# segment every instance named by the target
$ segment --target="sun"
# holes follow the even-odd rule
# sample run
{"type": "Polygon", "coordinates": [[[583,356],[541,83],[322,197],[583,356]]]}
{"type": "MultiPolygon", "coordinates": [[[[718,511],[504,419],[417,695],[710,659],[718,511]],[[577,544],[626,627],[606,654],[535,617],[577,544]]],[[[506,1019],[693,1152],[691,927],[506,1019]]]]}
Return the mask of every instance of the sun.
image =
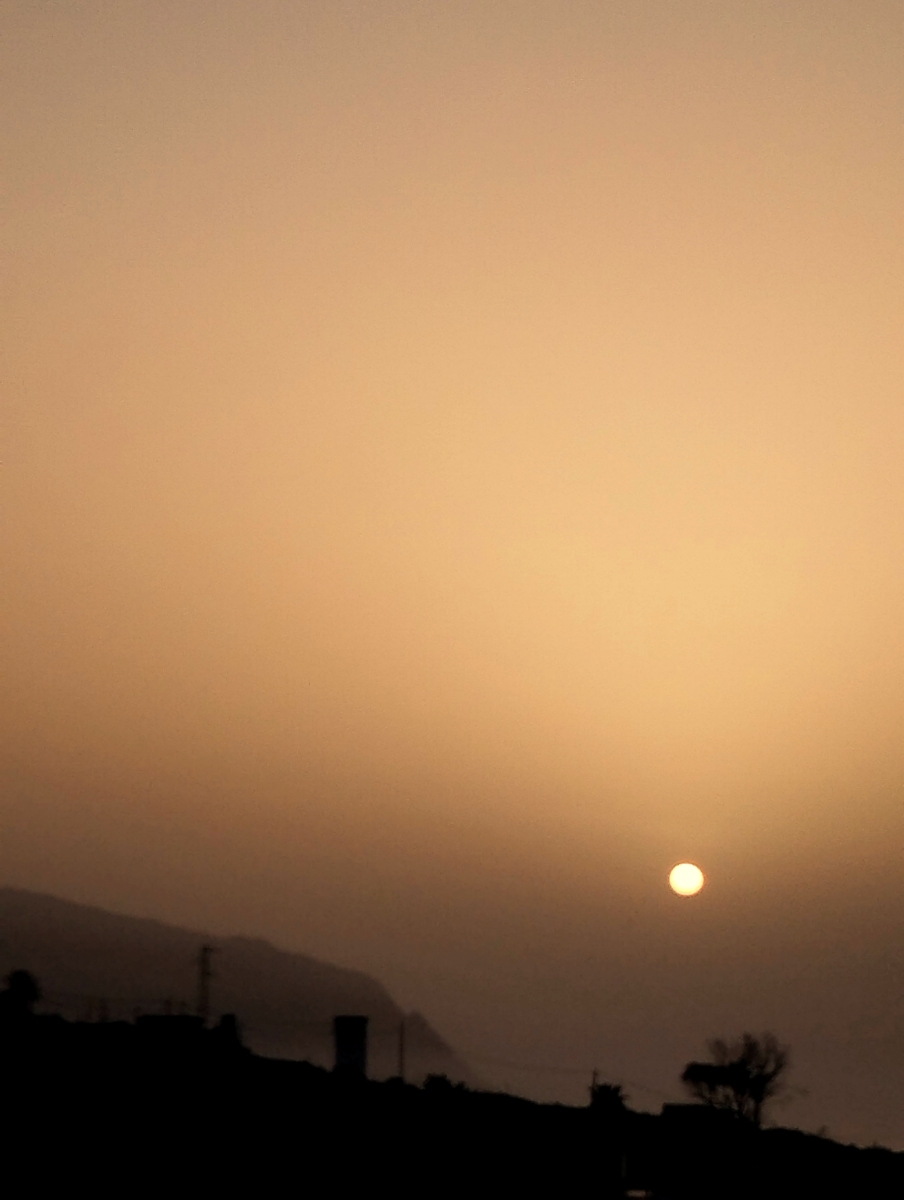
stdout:
{"type": "Polygon", "coordinates": [[[705,879],[702,871],[694,864],[687,862],[682,862],[673,867],[669,875],[669,885],[676,894],[685,897],[693,896],[700,892],[704,885],[705,879]]]}

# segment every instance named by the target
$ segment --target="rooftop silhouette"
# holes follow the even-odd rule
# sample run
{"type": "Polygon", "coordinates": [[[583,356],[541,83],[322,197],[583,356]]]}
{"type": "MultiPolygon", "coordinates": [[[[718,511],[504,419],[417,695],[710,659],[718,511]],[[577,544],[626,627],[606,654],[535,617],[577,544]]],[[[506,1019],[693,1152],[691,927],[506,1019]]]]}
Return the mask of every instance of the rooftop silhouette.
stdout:
{"type": "Polygon", "coordinates": [[[904,1185],[904,1153],[842,1146],[823,1138],[783,1129],[762,1130],[735,1112],[702,1104],[666,1105],[660,1115],[632,1112],[617,1085],[596,1083],[585,1107],[538,1103],[503,1093],[480,1091],[433,1074],[419,1087],[395,1077],[381,1082],[366,1078],[367,1015],[336,1014],[334,1069],[255,1054],[242,1043],[239,1018],[227,1013],[214,1022],[192,1013],[140,1014],[133,1020],[70,1021],[58,1014],[36,1012],[42,988],[26,970],[16,970],[0,995],[0,1054],[6,1099],[6,1132],[13,1159],[31,1154],[41,1175],[72,1182],[114,1183],[128,1191],[193,1179],[221,1186],[243,1182],[266,1190],[287,1179],[314,1192],[393,1188],[396,1195],[587,1195],[675,1200],[771,1197],[899,1195],[904,1185]]]}

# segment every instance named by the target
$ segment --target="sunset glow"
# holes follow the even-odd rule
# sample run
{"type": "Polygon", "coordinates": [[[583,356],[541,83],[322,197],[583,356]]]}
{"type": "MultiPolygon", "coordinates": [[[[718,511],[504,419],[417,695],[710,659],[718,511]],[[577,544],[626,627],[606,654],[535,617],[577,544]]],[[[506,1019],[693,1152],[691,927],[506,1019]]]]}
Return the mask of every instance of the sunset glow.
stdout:
{"type": "Polygon", "coordinates": [[[854,1141],[904,1144],[904,870],[904,417],[901,334],[904,323],[904,55],[900,0],[553,0],[6,0],[0,7],[4,258],[0,291],[2,556],[5,641],[0,708],[0,882],[223,936],[240,934],[372,974],[405,1010],[421,1012],[491,1087],[513,1079],[496,1060],[580,1067],[516,1076],[528,1096],[585,1103],[590,1070],[643,1083],[647,1099],[675,1093],[664,1064],[687,1060],[723,1031],[778,1028],[800,1069],[793,1119],[854,1141]]]}

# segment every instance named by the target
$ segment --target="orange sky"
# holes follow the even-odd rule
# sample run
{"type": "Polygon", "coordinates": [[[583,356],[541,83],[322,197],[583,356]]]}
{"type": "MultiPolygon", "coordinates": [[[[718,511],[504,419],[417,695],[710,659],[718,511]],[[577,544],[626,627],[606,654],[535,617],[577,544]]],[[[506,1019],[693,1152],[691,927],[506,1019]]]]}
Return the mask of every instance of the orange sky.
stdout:
{"type": "MultiPolygon", "coordinates": [[[[111,0],[82,4],[9,0],[0,16],[5,265],[2,271],[4,590],[7,630],[0,869],[6,882],[216,929],[249,931],[377,973],[403,1002],[423,1008],[466,1054],[577,1062],[668,1081],[705,1038],[749,1021],[798,1037],[849,1038],[865,1097],[836,1118],[851,1136],[904,1138],[873,1094],[858,1021],[904,1054],[904,995],[902,527],[902,14],[897,0],[472,0],[111,0]],[[699,860],[712,881],[703,897],[678,911],[663,882],[679,858],[699,860]],[[806,1021],[829,993],[845,1008],[806,1021]]],[[[502,1080],[542,1092],[552,1081],[502,1080]]]]}

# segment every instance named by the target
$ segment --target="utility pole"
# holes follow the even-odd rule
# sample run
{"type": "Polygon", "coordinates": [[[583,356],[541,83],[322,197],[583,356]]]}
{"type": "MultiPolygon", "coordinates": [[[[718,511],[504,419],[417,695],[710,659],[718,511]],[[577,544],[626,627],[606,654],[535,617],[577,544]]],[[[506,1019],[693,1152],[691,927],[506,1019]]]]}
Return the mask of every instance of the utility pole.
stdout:
{"type": "Polygon", "coordinates": [[[398,1076],[404,1083],[405,1079],[405,1054],[406,1050],[405,1039],[405,1021],[403,1016],[400,1022],[399,1028],[398,1047],[398,1076]]]}
{"type": "Polygon", "coordinates": [[[217,948],[209,945],[202,945],[199,950],[197,962],[198,968],[198,989],[196,1014],[201,1018],[204,1025],[208,1023],[210,1015],[210,981],[212,977],[211,958],[217,948]]]}

